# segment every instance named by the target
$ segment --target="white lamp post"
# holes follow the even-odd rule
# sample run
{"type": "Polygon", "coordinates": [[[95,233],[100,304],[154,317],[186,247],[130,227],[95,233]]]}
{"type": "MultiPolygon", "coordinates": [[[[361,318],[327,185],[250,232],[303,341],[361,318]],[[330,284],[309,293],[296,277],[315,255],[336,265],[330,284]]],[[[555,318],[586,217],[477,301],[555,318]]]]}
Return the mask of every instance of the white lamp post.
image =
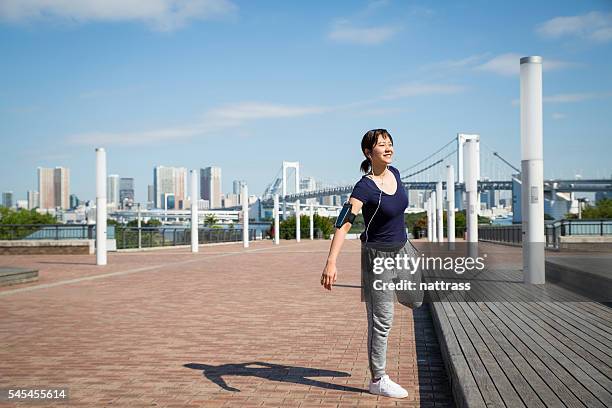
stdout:
{"type": "Polygon", "coordinates": [[[446,186],[447,202],[447,239],[449,243],[449,249],[454,249],[455,235],[455,180],[454,169],[452,165],[447,165],[447,182],[446,186]]]}
{"type": "Polygon", "coordinates": [[[429,242],[433,242],[432,229],[432,220],[431,201],[431,197],[430,197],[426,199],[425,206],[427,213],[427,238],[429,242]]]}
{"type": "Polygon", "coordinates": [[[435,190],[430,193],[430,207],[432,223],[432,238],[431,242],[438,242],[437,231],[437,227],[436,216],[437,218],[436,209],[436,205],[437,199],[435,190]]]}
{"type": "Polygon", "coordinates": [[[314,207],[312,203],[310,206],[310,239],[313,240],[314,238],[314,207]]]}
{"type": "Polygon", "coordinates": [[[478,160],[477,145],[478,141],[475,139],[468,139],[465,143],[463,151],[464,178],[467,204],[466,209],[467,239],[469,243],[478,243],[478,194],[477,189],[478,167],[478,160]]]}
{"type": "Polygon", "coordinates": [[[104,148],[97,148],[96,151],[96,265],[107,265],[107,219],[106,192],[106,171],[106,153],[104,148]]]}
{"type": "Polygon", "coordinates": [[[295,215],[296,219],[295,223],[296,229],[296,242],[300,242],[301,238],[301,234],[300,215],[300,203],[298,199],[295,203],[295,215]]]}
{"type": "Polygon", "coordinates": [[[249,230],[248,232],[249,224],[249,217],[248,194],[248,188],[245,182],[242,185],[242,189],[241,193],[243,222],[243,247],[248,249],[249,245],[249,230]]]}
{"type": "Polygon", "coordinates": [[[444,242],[443,233],[443,193],[442,182],[438,181],[436,184],[436,214],[437,234],[438,242],[444,242]]]}
{"type": "Polygon", "coordinates": [[[198,196],[197,192],[198,188],[198,170],[191,170],[191,253],[197,253],[199,248],[198,227],[198,196]]]}
{"type": "Polygon", "coordinates": [[[279,245],[280,234],[279,225],[280,224],[279,220],[280,216],[279,211],[280,213],[279,202],[279,195],[275,193],[274,198],[274,233],[275,231],[274,239],[274,243],[275,245],[279,245]]]}
{"type": "Polygon", "coordinates": [[[542,59],[539,55],[520,58],[520,109],[521,131],[521,178],[522,184],[521,188],[522,208],[523,260],[524,282],[534,284],[545,284],[544,229],[543,169],[543,129],[542,106],[542,59]]]}

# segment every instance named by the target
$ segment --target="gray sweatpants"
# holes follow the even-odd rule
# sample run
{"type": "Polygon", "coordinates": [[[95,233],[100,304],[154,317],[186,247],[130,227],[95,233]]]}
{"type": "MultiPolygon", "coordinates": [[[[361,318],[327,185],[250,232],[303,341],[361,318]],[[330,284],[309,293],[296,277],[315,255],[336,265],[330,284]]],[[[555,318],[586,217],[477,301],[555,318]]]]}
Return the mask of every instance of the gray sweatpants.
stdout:
{"type": "MultiPolygon", "coordinates": [[[[362,294],[366,307],[368,323],[368,350],[369,368],[373,379],[385,375],[387,345],[388,337],[392,326],[394,311],[394,303],[395,299],[405,306],[412,308],[418,307],[422,304],[423,292],[419,290],[409,291],[405,290],[385,291],[373,290],[375,281],[390,282],[397,282],[405,280],[414,282],[418,289],[421,279],[421,270],[413,274],[404,269],[393,268],[379,274],[374,273],[374,259],[401,256],[405,254],[411,257],[417,257],[418,253],[409,241],[400,248],[386,248],[375,245],[362,243],[361,250],[362,294]]],[[[376,284],[380,288],[380,282],[376,284]]]]}

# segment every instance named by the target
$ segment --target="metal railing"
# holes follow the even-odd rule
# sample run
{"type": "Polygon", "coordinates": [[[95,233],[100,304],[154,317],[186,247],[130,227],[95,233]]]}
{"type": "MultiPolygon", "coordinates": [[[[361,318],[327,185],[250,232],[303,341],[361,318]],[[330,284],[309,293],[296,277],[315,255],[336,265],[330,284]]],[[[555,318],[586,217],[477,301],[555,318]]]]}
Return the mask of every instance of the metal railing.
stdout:
{"type": "MultiPolygon", "coordinates": [[[[95,239],[95,225],[87,224],[0,224],[0,240],[64,240],[87,239],[95,239]]],[[[114,239],[115,233],[114,225],[107,226],[107,238],[114,239]]]]}
{"type": "MultiPolygon", "coordinates": [[[[545,239],[546,247],[553,248],[559,248],[560,236],[585,235],[612,235],[612,220],[599,219],[595,220],[561,220],[545,223],[545,239]]],[[[518,224],[512,225],[497,226],[489,225],[480,225],[478,229],[479,233],[479,240],[485,241],[500,242],[518,244],[522,244],[522,225],[518,224]]]]}
{"type": "MultiPolygon", "coordinates": [[[[281,227],[280,230],[280,236],[279,234],[280,239],[296,239],[296,231],[295,227],[281,227]]],[[[300,239],[310,239],[310,231],[309,226],[304,227],[300,227],[300,239]]],[[[325,239],[324,234],[322,229],[318,228],[314,228],[313,235],[314,239],[325,239]]],[[[266,237],[272,238],[274,236],[270,235],[266,237]]]]}
{"type": "MultiPolygon", "coordinates": [[[[168,246],[187,245],[191,245],[191,231],[190,227],[140,227],[122,227],[118,226],[116,229],[116,241],[117,249],[142,248],[163,247],[168,246]]],[[[211,228],[206,227],[198,229],[198,241],[200,244],[243,241],[242,228],[211,228]]],[[[255,229],[249,229],[249,240],[255,240],[257,232],[255,229]]]]}
{"type": "Polygon", "coordinates": [[[519,224],[515,224],[511,225],[502,225],[498,226],[492,225],[478,225],[478,236],[479,240],[484,241],[502,242],[506,243],[519,244],[522,242],[522,226],[519,224]]]}
{"type": "MultiPolygon", "coordinates": [[[[427,238],[427,229],[420,228],[416,228],[410,231],[412,234],[414,239],[427,238]]],[[[466,227],[455,227],[455,238],[464,238],[466,227]]],[[[444,239],[447,239],[447,230],[446,226],[444,226],[443,231],[444,239]]]]}

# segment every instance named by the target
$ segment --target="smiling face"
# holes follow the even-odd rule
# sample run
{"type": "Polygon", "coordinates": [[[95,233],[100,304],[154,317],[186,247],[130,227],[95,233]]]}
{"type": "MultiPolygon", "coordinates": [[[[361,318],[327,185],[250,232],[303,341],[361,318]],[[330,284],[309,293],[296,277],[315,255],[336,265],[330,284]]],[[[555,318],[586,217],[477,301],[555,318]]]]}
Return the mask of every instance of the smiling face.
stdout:
{"type": "Polygon", "coordinates": [[[379,135],[376,143],[369,153],[369,157],[373,164],[384,164],[388,165],[392,162],[393,152],[394,154],[393,144],[392,140],[384,135],[379,135]]]}

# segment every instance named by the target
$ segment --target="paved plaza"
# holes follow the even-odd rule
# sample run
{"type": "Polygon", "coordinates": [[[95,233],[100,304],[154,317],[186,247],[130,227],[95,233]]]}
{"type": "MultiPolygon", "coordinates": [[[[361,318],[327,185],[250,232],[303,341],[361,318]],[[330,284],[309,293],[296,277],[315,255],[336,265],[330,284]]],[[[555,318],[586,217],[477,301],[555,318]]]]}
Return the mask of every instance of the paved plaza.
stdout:
{"type": "Polygon", "coordinates": [[[428,306],[412,311],[398,304],[388,352],[387,373],[409,391],[409,397],[400,401],[367,394],[368,379],[365,306],[360,300],[359,241],[347,241],[338,262],[339,278],[331,293],[318,284],[330,241],[282,241],[279,247],[268,241],[252,243],[248,250],[237,244],[202,246],[198,254],[190,254],[188,247],[152,251],[109,253],[108,267],[96,267],[94,255],[1,256],[2,266],[35,267],[41,273],[37,282],[0,288],[0,388],[34,388],[69,387],[69,406],[96,407],[234,407],[279,406],[296,407],[453,406],[428,306]]]}

